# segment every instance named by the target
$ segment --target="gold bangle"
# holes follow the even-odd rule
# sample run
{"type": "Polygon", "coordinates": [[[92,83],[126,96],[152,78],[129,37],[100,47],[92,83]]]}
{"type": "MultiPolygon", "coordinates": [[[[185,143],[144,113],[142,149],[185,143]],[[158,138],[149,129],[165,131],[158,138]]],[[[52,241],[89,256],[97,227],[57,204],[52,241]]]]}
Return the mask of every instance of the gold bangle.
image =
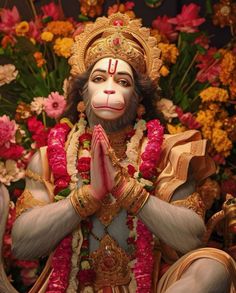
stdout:
{"type": "Polygon", "coordinates": [[[128,186],[126,188],[122,197],[121,202],[122,207],[126,209],[130,214],[136,215],[141,209],[144,205],[148,199],[150,195],[149,194],[140,183],[139,183],[134,179],[132,179],[132,181],[127,183],[128,186]]]}
{"type": "Polygon", "coordinates": [[[71,195],[70,200],[77,214],[83,219],[95,213],[100,207],[100,202],[93,197],[92,196],[90,190],[90,186],[86,185],[84,185],[80,188],[75,190],[73,194],[71,195]]]}

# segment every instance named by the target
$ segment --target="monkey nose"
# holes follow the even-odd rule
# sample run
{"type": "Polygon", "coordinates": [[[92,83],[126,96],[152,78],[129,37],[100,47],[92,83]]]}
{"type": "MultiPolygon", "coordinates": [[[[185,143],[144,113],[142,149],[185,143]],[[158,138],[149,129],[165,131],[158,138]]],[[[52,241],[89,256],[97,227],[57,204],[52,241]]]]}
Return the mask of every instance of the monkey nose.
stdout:
{"type": "Polygon", "coordinates": [[[107,94],[115,94],[115,90],[104,90],[104,93],[107,94]]]}

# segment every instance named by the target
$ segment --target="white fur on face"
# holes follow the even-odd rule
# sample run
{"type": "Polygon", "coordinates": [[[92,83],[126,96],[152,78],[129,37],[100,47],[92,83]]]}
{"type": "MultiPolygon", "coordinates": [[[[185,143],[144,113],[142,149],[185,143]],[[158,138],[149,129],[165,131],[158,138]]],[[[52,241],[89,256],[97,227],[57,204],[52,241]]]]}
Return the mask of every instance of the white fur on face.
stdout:
{"type": "Polygon", "coordinates": [[[126,111],[127,107],[129,107],[130,101],[134,94],[134,79],[132,70],[129,64],[122,60],[110,58],[105,58],[98,61],[95,65],[90,75],[88,83],[88,91],[87,93],[90,100],[92,110],[96,116],[104,120],[112,121],[116,120],[122,116],[126,111]]]}

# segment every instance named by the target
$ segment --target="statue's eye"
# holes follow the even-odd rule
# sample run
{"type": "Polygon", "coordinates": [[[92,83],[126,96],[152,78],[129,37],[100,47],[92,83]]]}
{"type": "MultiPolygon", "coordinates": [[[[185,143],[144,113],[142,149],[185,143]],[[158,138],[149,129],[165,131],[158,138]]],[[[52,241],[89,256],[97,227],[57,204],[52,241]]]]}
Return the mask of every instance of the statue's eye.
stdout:
{"type": "Polygon", "coordinates": [[[118,84],[122,86],[123,87],[129,87],[130,85],[130,83],[125,79],[119,79],[118,82],[118,84]]]}
{"type": "Polygon", "coordinates": [[[104,81],[106,79],[104,77],[100,76],[96,76],[92,78],[92,81],[96,83],[99,83],[104,81]]]}

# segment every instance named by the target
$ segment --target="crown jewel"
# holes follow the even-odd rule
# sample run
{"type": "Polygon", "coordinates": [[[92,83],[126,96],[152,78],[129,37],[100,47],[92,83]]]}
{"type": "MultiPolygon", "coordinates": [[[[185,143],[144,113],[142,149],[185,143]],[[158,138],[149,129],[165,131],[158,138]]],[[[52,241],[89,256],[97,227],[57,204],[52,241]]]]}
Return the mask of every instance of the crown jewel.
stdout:
{"type": "Polygon", "coordinates": [[[138,72],[145,73],[153,80],[158,78],[161,65],[160,54],[160,49],[157,48],[157,43],[156,38],[150,36],[150,31],[148,28],[142,27],[140,19],[130,20],[128,16],[120,13],[116,13],[107,18],[103,17],[98,18],[93,24],[88,24],[85,28],[84,32],[76,37],[75,43],[72,49],[72,55],[69,61],[72,67],[71,73],[74,75],[80,74],[86,71],[92,64],[101,59],[106,57],[110,57],[124,60],[128,63],[138,72]]]}

